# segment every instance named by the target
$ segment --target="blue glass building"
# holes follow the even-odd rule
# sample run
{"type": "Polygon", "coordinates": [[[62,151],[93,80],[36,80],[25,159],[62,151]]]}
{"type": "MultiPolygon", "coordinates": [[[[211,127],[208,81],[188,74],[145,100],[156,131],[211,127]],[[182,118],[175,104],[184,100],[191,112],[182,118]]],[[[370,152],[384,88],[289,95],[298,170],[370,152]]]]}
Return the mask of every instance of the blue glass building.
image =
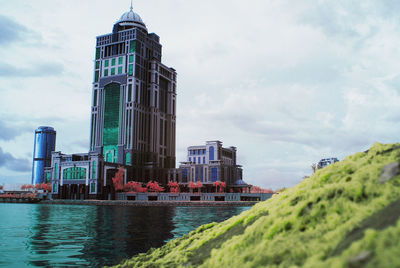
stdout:
{"type": "Polygon", "coordinates": [[[44,171],[45,167],[51,167],[51,153],[55,151],[56,137],[56,131],[52,127],[44,126],[40,126],[35,132],[34,151],[33,156],[32,179],[32,184],[36,184],[40,183],[47,182],[45,178],[44,171]]]}

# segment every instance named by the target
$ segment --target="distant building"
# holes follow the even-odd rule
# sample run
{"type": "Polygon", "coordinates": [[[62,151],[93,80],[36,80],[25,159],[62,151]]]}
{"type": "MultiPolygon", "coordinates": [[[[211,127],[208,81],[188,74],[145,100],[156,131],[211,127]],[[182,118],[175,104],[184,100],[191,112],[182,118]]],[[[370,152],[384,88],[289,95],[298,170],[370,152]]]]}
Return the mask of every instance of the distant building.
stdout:
{"type": "Polygon", "coordinates": [[[56,131],[52,127],[44,126],[40,126],[35,132],[34,149],[33,158],[32,173],[32,177],[31,184],[37,184],[46,182],[50,182],[51,178],[49,177],[45,177],[45,168],[51,167],[51,155],[54,150],[55,152],[56,138],[56,131]]]}
{"type": "Polygon", "coordinates": [[[213,183],[218,181],[226,183],[227,189],[229,191],[235,188],[244,188],[251,187],[242,180],[243,172],[241,166],[236,164],[236,157],[237,151],[236,147],[223,148],[221,141],[208,141],[205,145],[188,147],[187,152],[187,160],[181,163],[178,170],[178,181],[182,184],[188,184],[191,182],[201,182],[205,187],[205,191],[213,191],[213,183]]]}
{"type": "Polygon", "coordinates": [[[317,167],[317,169],[321,169],[329,165],[330,165],[339,161],[337,158],[325,158],[327,159],[322,159],[318,162],[317,167]]]}

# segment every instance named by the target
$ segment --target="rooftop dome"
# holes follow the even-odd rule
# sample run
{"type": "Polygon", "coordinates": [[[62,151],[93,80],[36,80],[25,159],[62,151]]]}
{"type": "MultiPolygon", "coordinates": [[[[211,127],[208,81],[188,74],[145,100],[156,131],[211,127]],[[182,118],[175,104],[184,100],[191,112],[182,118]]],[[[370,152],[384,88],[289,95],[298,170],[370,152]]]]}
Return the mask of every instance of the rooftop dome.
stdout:
{"type": "Polygon", "coordinates": [[[147,29],[144,23],[141,18],[137,13],[133,12],[133,8],[131,4],[130,11],[124,13],[117,22],[120,26],[134,26],[139,27],[146,30],[147,32],[147,29]]]}

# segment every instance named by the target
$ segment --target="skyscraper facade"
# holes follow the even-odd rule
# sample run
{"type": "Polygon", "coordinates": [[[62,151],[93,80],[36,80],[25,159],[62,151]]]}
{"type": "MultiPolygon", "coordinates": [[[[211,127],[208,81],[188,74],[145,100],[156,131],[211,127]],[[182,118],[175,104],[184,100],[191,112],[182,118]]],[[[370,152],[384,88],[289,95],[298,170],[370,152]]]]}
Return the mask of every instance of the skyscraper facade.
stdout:
{"type": "Polygon", "coordinates": [[[112,33],[98,36],[96,42],[91,117],[90,152],[102,155],[106,163],[114,163],[128,166],[129,176],[136,180],[143,181],[155,179],[167,183],[168,169],[175,168],[176,104],[176,71],[162,63],[162,47],[159,36],[154,33],[148,33],[146,26],[139,15],[135,13],[131,6],[130,11],[123,14],[113,27],[112,33]]]}
{"type": "Polygon", "coordinates": [[[139,15],[135,13],[131,7],[129,11],[124,13],[114,25],[111,33],[103,35],[97,37],[94,58],[94,68],[91,109],[90,134],[90,147],[88,153],[65,154],[53,150],[51,157],[51,167],[44,169],[45,176],[50,177],[52,186],[52,193],[54,198],[76,199],[115,199],[115,191],[112,179],[120,167],[124,170],[124,183],[130,180],[144,182],[155,180],[162,184],[167,184],[169,179],[176,175],[175,165],[176,107],[176,71],[161,62],[162,50],[159,37],[154,33],[149,33],[145,25],[139,15]]]}

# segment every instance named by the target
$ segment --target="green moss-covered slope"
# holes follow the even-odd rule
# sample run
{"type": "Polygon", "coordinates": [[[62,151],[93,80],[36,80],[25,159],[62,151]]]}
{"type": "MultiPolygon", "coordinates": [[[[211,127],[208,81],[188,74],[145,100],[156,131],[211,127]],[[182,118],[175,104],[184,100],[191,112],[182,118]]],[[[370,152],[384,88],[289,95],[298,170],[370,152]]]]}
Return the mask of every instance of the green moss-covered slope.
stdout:
{"type": "MultiPolygon", "coordinates": [[[[153,249],[124,262],[116,267],[271,267],[400,267],[400,176],[389,176],[385,182],[380,179],[383,169],[390,164],[400,161],[400,144],[388,145],[376,144],[367,152],[354,154],[342,161],[318,171],[311,177],[306,179],[296,186],[273,196],[270,200],[259,203],[249,210],[224,222],[218,224],[214,223],[202,226],[188,235],[172,241],[158,249],[153,249]]],[[[397,174],[395,167],[392,171],[397,174]]]]}

